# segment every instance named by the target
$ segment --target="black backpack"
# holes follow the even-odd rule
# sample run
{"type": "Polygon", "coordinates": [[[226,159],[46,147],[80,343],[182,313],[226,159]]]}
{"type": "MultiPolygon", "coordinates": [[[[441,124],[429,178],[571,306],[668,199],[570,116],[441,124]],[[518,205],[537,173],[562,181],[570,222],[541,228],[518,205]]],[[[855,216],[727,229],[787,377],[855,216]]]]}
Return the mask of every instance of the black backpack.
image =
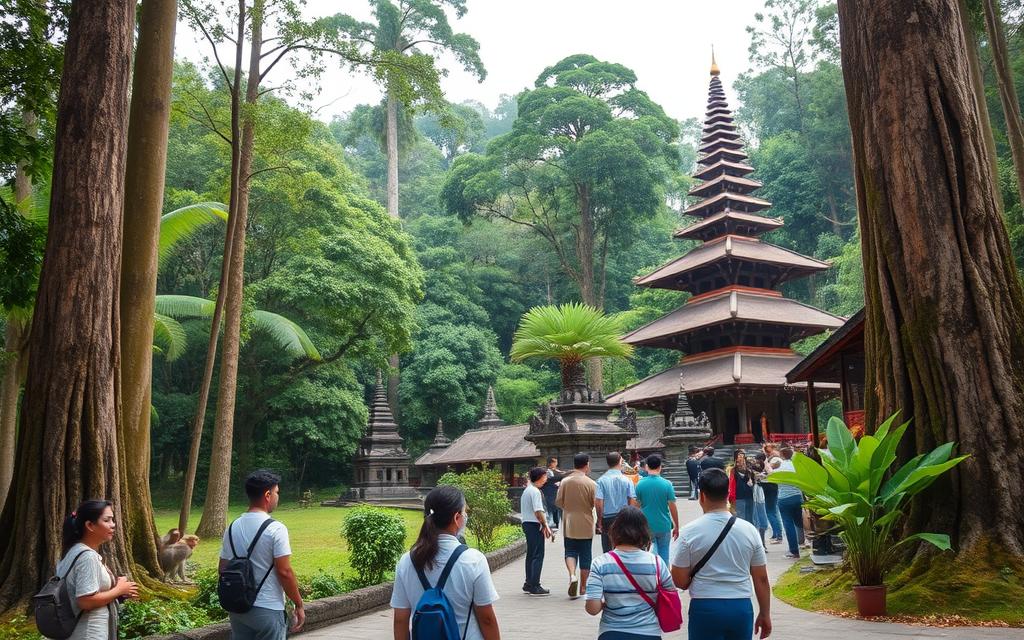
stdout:
{"type": "Polygon", "coordinates": [[[271,517],[263,522],[249,545],[246,556],[238,557],[233,541],[232,531],[233,523],[229,526],[228,537],[233,557],[227,563],[223,570],[219,572],[218,593],[220,605],[226,611],[234,613],[246,613],[252,608],[260,590],[273,569],[273,562],[258,585],[254,579],[253,568],[250,559],[256,544],[267,527],[274,521],[271,517]]]}
{"type": "Polygon", "coordinates": [[[44,637],[56,640],[63,640],[69,638],[74,632],[81,614],[75,615],[68,591],[66,579],[81,556],[89,550],[82,550],[75,557],[63,577],[56,575],[48,580],[40,592],[33,597],[32,602],[36,625],[39,631],[44,637]]]}

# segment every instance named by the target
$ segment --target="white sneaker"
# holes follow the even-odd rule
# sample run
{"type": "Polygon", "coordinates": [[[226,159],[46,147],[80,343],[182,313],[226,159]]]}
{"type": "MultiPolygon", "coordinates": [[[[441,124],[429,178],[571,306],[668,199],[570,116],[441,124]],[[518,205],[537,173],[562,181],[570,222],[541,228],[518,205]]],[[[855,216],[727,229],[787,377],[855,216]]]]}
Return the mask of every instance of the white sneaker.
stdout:
{"type": "Polygon", "coordinates": [[[577,575],[573,574],[570,579],[568,590],[568,594],[571,600],[577,599],[579,596],[579,579],[577,575]]]}

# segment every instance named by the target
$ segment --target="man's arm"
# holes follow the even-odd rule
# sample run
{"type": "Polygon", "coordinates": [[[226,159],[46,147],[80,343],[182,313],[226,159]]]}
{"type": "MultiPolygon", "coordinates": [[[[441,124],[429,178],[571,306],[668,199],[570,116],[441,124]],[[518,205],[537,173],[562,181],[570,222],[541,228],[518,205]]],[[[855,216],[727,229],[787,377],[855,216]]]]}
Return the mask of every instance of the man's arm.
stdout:
{"type": "Polygon", "coordinates": [[[683,590],[688,589],[692,581],[690,573],[690,567],[680,567],[673,565],[671,568],[671,573],[675,586],[683,590]]]}
{"type": "Polygon", "coordinates": [[[585,601],[585,609],[587,613],[593,616],[601,613],[604,608],[605,604],[603,600],[599,599],[589,599],[585,601]]]}
{"type": "Polygon", "coordinates": [[[771,587],[767,571],[766,565],[750,567],[751,575],[759,609],[758,615],[755,621],[755,633],[759,633],[761,639],[768,638],[772,630],[772,625],[770,613],[771,587]]]}
{"type": "MultiPolygon", "coordinates": [[[[500,640],[500,631],[493,605],[474,605],[474,615],[475,615],[484,640],[500,640]]],[[[396,634],[395,640],[400,640],[396,634]]]]}
{"type": "Polygon", "coordinates": [[[673,522],[672,539],[677,539],[679,534],[679,519],[677,506],[674,501],[669,501],[668,505],[671,517],[673,522]]]}
{"type": "Polygon", "coordinates": [[[305,619],[304,605],[300,593],[297,579],[290,562],[290,555],[274,558],[274,568],[277,573],[278,579],[284,590],[287,596],[295,606],[295,621],[291,629],[293,633],[299,631],[303,626],[305,619]]]}
{"type": "MultiPolygon", "coordinates": [[[[405,608],[394,608],[393,629],[394,640],[409,640],[410,636],[410,627],[411,609],[405,608]]],[[[479,608],[477,611],[479,617],[479,608]]]]}

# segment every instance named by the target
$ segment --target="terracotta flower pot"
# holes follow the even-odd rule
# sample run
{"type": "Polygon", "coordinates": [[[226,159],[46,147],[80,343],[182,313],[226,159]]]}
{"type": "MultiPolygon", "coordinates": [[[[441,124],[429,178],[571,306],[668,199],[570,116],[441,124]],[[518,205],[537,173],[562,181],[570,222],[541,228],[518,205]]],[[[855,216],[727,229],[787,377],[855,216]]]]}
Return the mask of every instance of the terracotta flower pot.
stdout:
{"type": "Polygon", "coordinates": [[[877,585],[875,586],[854,586],[853,588],[859,615],[865,617],[886,616],[886,585],[877,585]]]}

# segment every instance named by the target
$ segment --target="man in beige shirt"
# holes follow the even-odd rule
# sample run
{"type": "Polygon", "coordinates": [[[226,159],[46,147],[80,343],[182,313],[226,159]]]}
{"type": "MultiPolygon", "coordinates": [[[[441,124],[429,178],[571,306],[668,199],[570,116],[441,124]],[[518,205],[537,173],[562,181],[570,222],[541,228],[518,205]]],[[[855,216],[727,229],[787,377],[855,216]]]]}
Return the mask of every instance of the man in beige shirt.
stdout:
{"type": "Polygon", "coordinates": [[[595,534],[595,520],[594,509],[597,484],[588,476],[590,469],[590,455],[580,452],[574,458],[574,472],[562,479],[556,497],[556,505],[563,510],[563,526],[565,563],[570,577],[568,592],[570,599],[575,599],[586,591],[586,585],[591,566],[593,538],[595,534]]]}

